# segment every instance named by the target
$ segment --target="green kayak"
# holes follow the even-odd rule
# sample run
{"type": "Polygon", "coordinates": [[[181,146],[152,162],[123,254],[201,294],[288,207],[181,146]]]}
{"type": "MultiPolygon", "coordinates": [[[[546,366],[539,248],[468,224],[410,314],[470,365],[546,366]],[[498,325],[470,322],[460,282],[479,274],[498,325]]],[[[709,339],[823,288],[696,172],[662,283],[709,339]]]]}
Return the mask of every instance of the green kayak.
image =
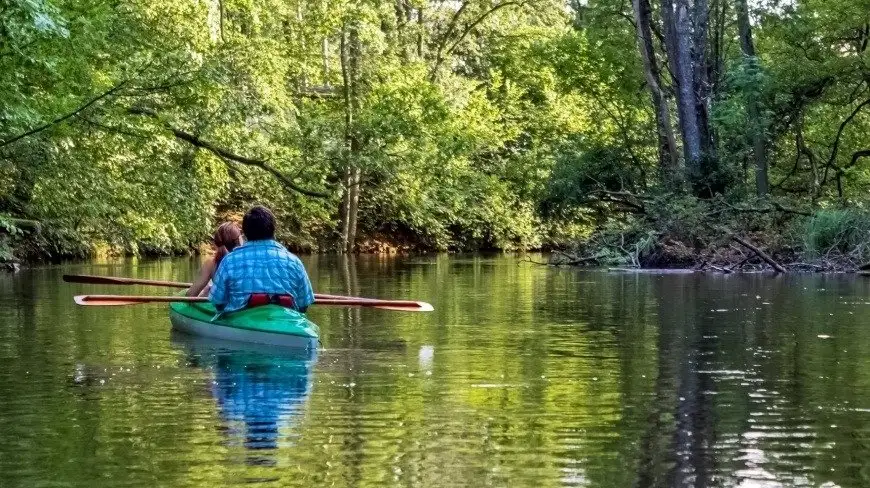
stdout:
{"type": "Polygon", "coordinates": [[[174,329],[193,335],[229,340],[310,349],[316,349],[319,338],[319,328],[302,313],[277,305],[266,305],[225,314],[215,318],[217,311],[211,303],[176,303],[170,303],[170,319],[174,329]]]}

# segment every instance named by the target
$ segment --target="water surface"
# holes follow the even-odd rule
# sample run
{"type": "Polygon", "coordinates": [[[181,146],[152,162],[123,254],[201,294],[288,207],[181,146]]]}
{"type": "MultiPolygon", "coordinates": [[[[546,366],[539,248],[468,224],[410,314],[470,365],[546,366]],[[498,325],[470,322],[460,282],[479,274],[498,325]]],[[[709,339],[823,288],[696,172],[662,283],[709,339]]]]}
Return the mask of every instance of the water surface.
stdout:
{"type": "Polygon", "coordinates": [[[62,273],[105,274],[169,280],[192,280],[198,266],[194,260],[126,261],[43,267],[0,276],[0,487],[64,486],[207,487],[235,485],[368,487],[745,486],[870,486],[870,280],[841,276],[718,276],[631,274],[550,269],[507,257],[312,257],[304,258],[318,292],[427,300],[437,308],[429,314],[313,307],[310,316],[322,329],[322,350],[310,355],[171,334],[165,306],[76,307],[71,300],[76,293],[162,293],[154,288],[74,285],[61,282],[62,273]]]}

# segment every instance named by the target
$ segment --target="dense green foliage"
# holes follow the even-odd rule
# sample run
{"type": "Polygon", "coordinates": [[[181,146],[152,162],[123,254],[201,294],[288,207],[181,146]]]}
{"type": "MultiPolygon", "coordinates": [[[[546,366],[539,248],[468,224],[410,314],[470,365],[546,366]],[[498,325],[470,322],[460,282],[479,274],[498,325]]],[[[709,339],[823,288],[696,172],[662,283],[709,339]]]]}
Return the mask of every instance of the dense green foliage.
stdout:
{"type": "MultiPolygon", "coordinates": [[[[11,0],[0,9],[0,258],[26,234],[26,252],[54,256],[85,254],[102,247],[125,252],[172,252],[197,246],[220,219],[234,217],[255,201],[274,207],[282,222],[282,239],[301,250],[376,249],[396,245],[422,249],[524,248],[557,245],[594,234],[636,229],[633,240],[685,226],[697,206],[744,204],[755,195],[805,213],[865,206],[870,150],[870,7],[865,0],[806,0],[749,4],[748,24],[739,22],[740,2],[682,0],[696,26],[691,61],[681,61],[694,73],[697,100],[687,102],[678,84],[680,60],[667,49],[671,29],[661,3],[588,0],[565,5],[551,0],[344,2],[210,0],[201,2],[70,0],[11,0]],[[691,153],[694,135],[682,109],[695,103],[701,152],[691,153]],[[12,218],[40,221],[42,232],[19,231],[12,218]],[[648,199],[686,205],[666,207],[647,204],[648,199]],[[649,28],[649,50],[644,52],[643,27],[649,28]],[[657,121],[662,110],[671,118],[665,125],[657,121]]],[[[756,231],[772,221],[763,217],[732,222],[756,231]]]]}

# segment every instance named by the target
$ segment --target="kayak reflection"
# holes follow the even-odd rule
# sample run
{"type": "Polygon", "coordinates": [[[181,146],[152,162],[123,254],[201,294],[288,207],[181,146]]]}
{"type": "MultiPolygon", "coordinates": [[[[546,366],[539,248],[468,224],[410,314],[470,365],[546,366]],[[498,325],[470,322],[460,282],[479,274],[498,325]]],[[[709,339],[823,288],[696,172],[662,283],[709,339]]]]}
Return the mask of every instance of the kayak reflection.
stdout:
{"type": "Polygon", "coordinates": [[[278,448],[279,442],[291,442],[294,437],[288,429],[302,412],[311,390],[313,368],[317,358],[317,350],[286,349],[196,337],[174,332],[171,338],[172,343],[185,351],[189,365],[213,371],[214,377],[211,386],[212,395],[216,399],[220,414],[225,424],[231,447],[241,445],[250,450],[265,450],[278,448]],[[282,431],[289,437],[281,440],[282,431]]]}

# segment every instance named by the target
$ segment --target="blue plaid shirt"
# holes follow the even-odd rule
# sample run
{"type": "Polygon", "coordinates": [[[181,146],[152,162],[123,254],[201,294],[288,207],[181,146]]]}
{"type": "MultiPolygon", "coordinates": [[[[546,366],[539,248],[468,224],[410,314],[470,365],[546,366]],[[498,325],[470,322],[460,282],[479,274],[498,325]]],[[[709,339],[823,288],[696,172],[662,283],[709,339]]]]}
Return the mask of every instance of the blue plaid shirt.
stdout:
{"type": "Polygon", "coordinates": [[[251,294],[258,293],[293,296],[296,309],[303,311],[314,302],[314,294],[307,274],[301,261],[275,240],[258,240],[249,242],[235,249],[222,259],[213,278],[213,283],[208,299],[217,306],[224,305],[223,312],[229,312],[245,308],[251,294]]]}

